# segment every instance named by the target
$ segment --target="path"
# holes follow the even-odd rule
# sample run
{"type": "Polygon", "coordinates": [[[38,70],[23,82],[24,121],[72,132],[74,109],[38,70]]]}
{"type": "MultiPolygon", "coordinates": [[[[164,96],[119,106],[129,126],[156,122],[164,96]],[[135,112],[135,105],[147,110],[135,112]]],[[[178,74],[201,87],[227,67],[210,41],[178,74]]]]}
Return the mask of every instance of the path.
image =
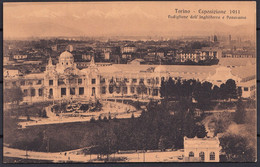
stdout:
{"type": "MultiPolygon", "coordinates": [[[[12,148],[4,147],[4,157],[12,157],[26,159],[45,160],[49,160],[54,162],[55,163],[70,161],[75,162],[104,162],[99,160],[97,160],[97,155],[95,154],[89,155],[77,154],[77,151],[74,150],[65,152],[59,152],[51,153],[43,152],[27,151],[27,157],[26,155],[26,151],[12,148]]],[[[183,154],[184,153],[179,150],[177,151],[170,151],[160,152],[162,151],[152,152],[140,153],[136,152],[134,153],[130,153],[118,154],[118,153],[110,155],[111,158],[124,158],[124,162],[183,162],[177,158],[183,155],[183,154]]]]}
{"type": "Polygon", "coordinates": [[[109,113],[113,119],[115,117],[119,119],[126,118],[131,118],[133,112],[135,117],[139,117],[141,113],[141,110],[136,111],[136,108],[128,104],[114,102],[108,101],[106,101],[102,103],[103,105],[102,110],[98,112],[77,113],[63,113],[58,116],[55,114],[51,112],[51,107],[49,106],[45,108],[48,118],[30,118],[33,120],[31,121],[20,122],[19,125],[23,128],[25,128],[29,126],[34,126],[50,124],[70,123],[73,122],[85,122],[89,121],[93,117],[97,120],[100,115],[103,118],[105,115],[108,119],[109,113]],[[76,116],[71,116],[73,114],[76,116]]]}

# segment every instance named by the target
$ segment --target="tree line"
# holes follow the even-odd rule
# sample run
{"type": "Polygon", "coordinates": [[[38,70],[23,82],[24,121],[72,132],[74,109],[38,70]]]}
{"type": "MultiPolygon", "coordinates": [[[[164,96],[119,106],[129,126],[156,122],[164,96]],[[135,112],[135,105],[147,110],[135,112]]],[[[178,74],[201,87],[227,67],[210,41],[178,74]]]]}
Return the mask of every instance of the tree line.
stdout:
{"type": "Polygon", "coordinates": [[[132,118],[127,121],[116,120],[119,123],[115,124],[109,122],[114,120],[102,121],[91,121],[98,124],[100,123],[102,124],[106,123],[106,125],[95,133],[95,134],[89,137],[92,146],[89,151],[93,154],[109,155],[119,150],[151,150],[158,149],[162,150],[169,149],[176,149],[183,148],[183,137],[186,136],[192,138],[196,136],[201,138],[205,137],[207,133],[204,126],[200,123],[200,119],[195,118],[194,108],[192,104],[185,102],[181,102],[173,107],[170,103],[168,106],[162,105],[156,103],[151,101],[147,106],[148,110],[147,112],[142,111],[140,117],[136,118],[132,114],[132,118]]]}
{"type": "Polygon", "coordinates": [[[230,79],[223,83],[222,83],[219,88],[218,86],[206,81],[205,82],[201,82],[197,80],[193,79],[187,80],[173,80],[171,77],[167,80],[162,79],[160,90],[161,96],[164,100],[165,101],[169,101],[174,100],[179,101],[183,99],[196,100],[198,104],[198,108],[204,110],[208,109],[209,105],[212,100],[227,100],[236,99],[242,95],[242,92],[240,88],[237,88],[236,84],[234,80],[230,79]]]}

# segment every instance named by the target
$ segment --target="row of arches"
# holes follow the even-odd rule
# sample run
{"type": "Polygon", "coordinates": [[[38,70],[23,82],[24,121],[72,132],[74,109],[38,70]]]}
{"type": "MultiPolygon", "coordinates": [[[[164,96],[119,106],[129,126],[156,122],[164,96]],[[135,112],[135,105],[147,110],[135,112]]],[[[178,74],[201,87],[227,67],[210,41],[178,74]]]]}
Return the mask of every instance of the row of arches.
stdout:
{"type": "MultiPolygon", "coordinates": [[[[215,160],[215,152],[210,152],[209,157],[210,160],[215,160]]],[[[199,156],[203,162],[205,159],[205,153],[204,152],[200,152],[199,155],[199,156]]],[[[189,157],[194,157],[194,152],[190,151],[192,152],[189,152],[189,157]]]]}

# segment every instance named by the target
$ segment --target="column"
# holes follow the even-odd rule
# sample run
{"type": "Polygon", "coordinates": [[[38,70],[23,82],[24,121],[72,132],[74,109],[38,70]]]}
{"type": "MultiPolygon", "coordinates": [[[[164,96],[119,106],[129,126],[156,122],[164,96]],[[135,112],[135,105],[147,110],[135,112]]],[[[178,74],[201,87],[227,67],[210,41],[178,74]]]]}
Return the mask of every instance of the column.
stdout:
{"type": "Polygon", "coordinates": [[[70,95],[70,87],[66,87],[66,97],[69,97],[70,95]]]}

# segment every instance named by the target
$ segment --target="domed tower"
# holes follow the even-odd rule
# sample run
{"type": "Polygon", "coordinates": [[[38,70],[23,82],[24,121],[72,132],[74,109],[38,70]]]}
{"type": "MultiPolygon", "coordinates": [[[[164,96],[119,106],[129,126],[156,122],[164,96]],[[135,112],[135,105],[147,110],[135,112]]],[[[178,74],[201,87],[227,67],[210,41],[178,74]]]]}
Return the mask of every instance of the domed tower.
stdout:
{"type": "Polygon", "coordinates": [[[74,59],[73,55],[69,52],[68,51],[64,51],[64,52],[60,54],[59,60],[59,64],[65,67],[65,68],[70,67],[72,67],[74,63],[74,59]]]}
{"type": "Polygon", "coordinates": [[[68,51],[64,51],[64,52],[60,54],[59,61],[59,62],[56,67],[56,70],[60,73],[64,72],[64,70],[69,68],[72,69],[76,68],[76,64],[74,64],[74,59],[73,55],[69,52],[68,51]]]}

